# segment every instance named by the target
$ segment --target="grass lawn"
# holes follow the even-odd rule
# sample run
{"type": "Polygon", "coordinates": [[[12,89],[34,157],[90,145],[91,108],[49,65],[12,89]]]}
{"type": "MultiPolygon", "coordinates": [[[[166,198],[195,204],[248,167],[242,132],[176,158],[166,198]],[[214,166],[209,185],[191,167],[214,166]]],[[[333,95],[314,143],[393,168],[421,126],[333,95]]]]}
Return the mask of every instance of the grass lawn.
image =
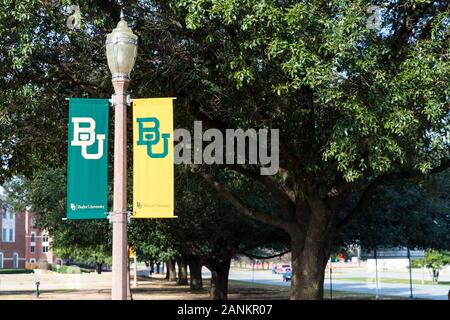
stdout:
{"type": "MultiPolygon", "coordinates": [[[[289,299],[290,293],[290,288],[286,286],[271,285],[232,280],[229,280],[229,294],[234,295],[238,294],[241,296],[234,299],[269,299],[267,300],[289,299]]],[[[362,293],[341,291],[333,290],[333,299],[342,300],[372,300],[376,299],[374,295],[362,293]]],[[[396,296],[380,296],[379,300],[390,300],[394,299],[403,300],[410,299],[396,296]]],[[[330,294],[329,290],[324,290],[324,299],[326,300],[330,299],[330,294]]]]}
{"type": "MultiPolygon", "coordinates": [[[[366,282],[375,283],[375,278],[359,277],[336,277],[333,279],[337,280],[341,280],[359,282],[366,282]]],[[[403,284],[409,284],[410,280],[409,279],[387,278],[382,278],[378,281],[382,283],[403,284]]],[[[411,283],[419,285],[423,283],[422,282],[421,280],[413,279],[411,283]]],[[[450,285],[450,281],[441,281],[443,282],[438,282],[438,285],[450,285]]],[[[431,285],[436,284],[429,280],[426,280],[425,279],[424,284],[431,285]]]]}
{"type": "MultiPolygon", "coordinates": [[[[111,296],[111,274],[104,274],[100,275],[92,274],[68,275],[53,273],[42,275],[41,293],[39,300],[109,300],[111,296]],[[72,287],[67,287],[65,277],[80,281],[78,288],[72,287]]],[[[187,285],[178,285],[174,282],[170,282],[160,277],[151,278],[143,277],[138,277],[138,287],[132,289],[133,300],[209,300],[209,294],[210,280],[204,280],[204,286],[202,290],[193,293],[187,285]]],[[[229,300],[288,300],[290,295],[290,287],[284,286],[271,285],[229,280],[229,300]]],[[[35,291],[33,279],[27,279],[27,275],[17,275],[17,280],[10,280],[9,288],[0,290],[0,300],[15,300],[19,299],[32,300],[39,299],[34,296],[35,291]],[[23,282],[31,282],[26,286],[18,286],[23,282]],[[16,281],[17,287],[13,288],[16,281]]],[[[333,299],[350,300],[370,300],[375,299],[374,295],[349,292],[333,291],[333,299]]],[[[406,298],[381,296],[380,299],[404,299],[406,298]]],[[[329,300],[329,291],[325,291],[324,298],[329,300]]],[[[3,281],[8,277],[12,277],[16,275],[3,275],[3,281]]]]}

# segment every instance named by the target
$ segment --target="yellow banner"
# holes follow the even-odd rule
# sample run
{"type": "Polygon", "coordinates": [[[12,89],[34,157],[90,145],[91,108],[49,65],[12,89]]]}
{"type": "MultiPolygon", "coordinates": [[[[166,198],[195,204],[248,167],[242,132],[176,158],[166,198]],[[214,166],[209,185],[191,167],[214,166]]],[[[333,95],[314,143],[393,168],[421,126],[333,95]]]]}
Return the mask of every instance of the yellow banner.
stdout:
{"type": "Polygon", "coordinates": [[[135,256],[136,252],[135,248],[136,247],[133,246],[129,247],[129,258],[133,258],[135,256]]]}
{"type": "Polygon", "coordinates": [[[133,99],[133,152],[134,156],[133,161],[133,218],[174,218],[174,173],[173,150],[173,98],[152,98],[150,99],[133,99]]]}

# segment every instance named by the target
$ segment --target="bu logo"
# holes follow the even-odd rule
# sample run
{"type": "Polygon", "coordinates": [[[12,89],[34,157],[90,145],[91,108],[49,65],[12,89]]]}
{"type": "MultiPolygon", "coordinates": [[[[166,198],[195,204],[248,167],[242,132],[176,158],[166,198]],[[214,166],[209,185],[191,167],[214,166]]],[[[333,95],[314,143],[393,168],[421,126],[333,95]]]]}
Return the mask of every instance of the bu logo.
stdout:
{"type": "Polygon", "coordinates": [[[82,157],[89,160],[93,160],[100,159],[103,155],[103,147],[105,138],[105,134],[95,134],[95,123],[94,119],[85,117],[75,117],[71,119],[74,124],[74,128],[73,139],[71,142],[71,146],[81,146],[81,153],[82,157]],[[93,154],[87,152],[87,148],[95,143],[97,139],[98,143],[97,153],[93,154]],[[88,124],[88,127],[80,127],[80,123],[88,124]]]}
{"type": "Polygon", "coordinates": [[[160,129],[160,123],[158,119],[154,117],[147,118],[136,118],[139,126],[139,138],[136,144],[142,146],[147,146],[147,153],[150,158],[163,158],[167,156],[168,152],[168,140],[171,134],[165,133],[160,134],[159,127],[160,129]],[[164,148],[162,152],[158,153],[153,152],[153,146],[158,144],[162,137],[163,138],[164,148]],[[149,127],[143,126],[147,123],[151,123],[153,125],[149,127]]]}

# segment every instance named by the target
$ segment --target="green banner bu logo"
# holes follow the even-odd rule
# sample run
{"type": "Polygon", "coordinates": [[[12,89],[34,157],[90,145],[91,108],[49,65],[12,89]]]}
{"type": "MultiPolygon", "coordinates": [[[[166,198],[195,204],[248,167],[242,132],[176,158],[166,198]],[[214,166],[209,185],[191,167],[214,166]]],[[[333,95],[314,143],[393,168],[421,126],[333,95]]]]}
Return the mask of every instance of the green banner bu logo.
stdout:
{"type": "Polygon", "coordinates": [[[74,124],[73,139],[71,142],[71,146],[77,146],[81,147],[81,154],[84,159],[91,160],[95,160],[100,159],[103,155],[103,143],[105,139],[105,134],[96,134],[95,130],[96,126],[96,123],[94,119],[89,117],[72,117],[72,123],[74,124]],[[98,148],[96,153],[92,154],[87,152],[87,148],[93,145],[98,140],[98,148]],[[87,124],[87,126],[81,127],[80,123],[81,124],[87,124]]]}
{"type": "Polygon", "coordinates": [[[168,154],[168,140],[170,137],[170,133],[164,133],[160,134],[160,123],[158,119],[154,117],[137,118],[139,129],[139,138],[136,145],[143,146],[147,146],[147,153],[150,158],[165,158],[168,154]],[[164,147],[162,152],[158,153],[153,152],[153,146],[157,145],[160,142],[161,138],[163,139],[164,147]],[[150,127],[144,125],[146,124],[151,124],[150,127]]]}

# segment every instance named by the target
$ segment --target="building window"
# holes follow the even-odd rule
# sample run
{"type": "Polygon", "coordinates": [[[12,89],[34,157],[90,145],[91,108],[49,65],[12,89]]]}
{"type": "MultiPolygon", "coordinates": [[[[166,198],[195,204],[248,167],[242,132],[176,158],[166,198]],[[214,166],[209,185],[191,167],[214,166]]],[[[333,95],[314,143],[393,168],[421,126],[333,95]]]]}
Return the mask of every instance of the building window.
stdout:
{"type": "Polygon", "coordinates": [[[35,232],[34,232],[31,233],[30,242],[34,243],[32,242],[35,242],[36,234],[35,232]]]}
{"type": "Polygon", "coordinates": [[[44,233],[42,236],[42,252],[46,253],[47,252],[49,251],[49,237],[47,233],[44,233]]]}
{"type": "Polygon", "coordinates": [[[31,222],[32,228],[36,228],[36,217],[33,216],[31,220],[31,222]]]}
{"type": "Polygon", "coordinates": [[[12,211],[8,211],[8,209],[7,208],[3,208],[2,219],[2,242],[14,242],[15,240],[15,215],[12,211]]]}
{"type": "Polygon", "coordinates": [[[4,253],[0,252],[0,269],[3,269],[3,254],[4,253]]]}
{"type": "Polygon", "coordinates": [[[31,253],[35,253],[35,246],[33,245],[31,246],[30,247],[30,251],[31,253]]]}
{"type": "Polygon", "coordinates": [[[12,267],[13,269],[17,269],[19,266],[19,257],[17,253],[13,253],[12,263],[12,267]]]}
{"type": "Polygon", "coordinates": [[[31,258],[30,261],[31,264],[35,264],[36,262],[37,261],[33,258],[31,258]]]}

